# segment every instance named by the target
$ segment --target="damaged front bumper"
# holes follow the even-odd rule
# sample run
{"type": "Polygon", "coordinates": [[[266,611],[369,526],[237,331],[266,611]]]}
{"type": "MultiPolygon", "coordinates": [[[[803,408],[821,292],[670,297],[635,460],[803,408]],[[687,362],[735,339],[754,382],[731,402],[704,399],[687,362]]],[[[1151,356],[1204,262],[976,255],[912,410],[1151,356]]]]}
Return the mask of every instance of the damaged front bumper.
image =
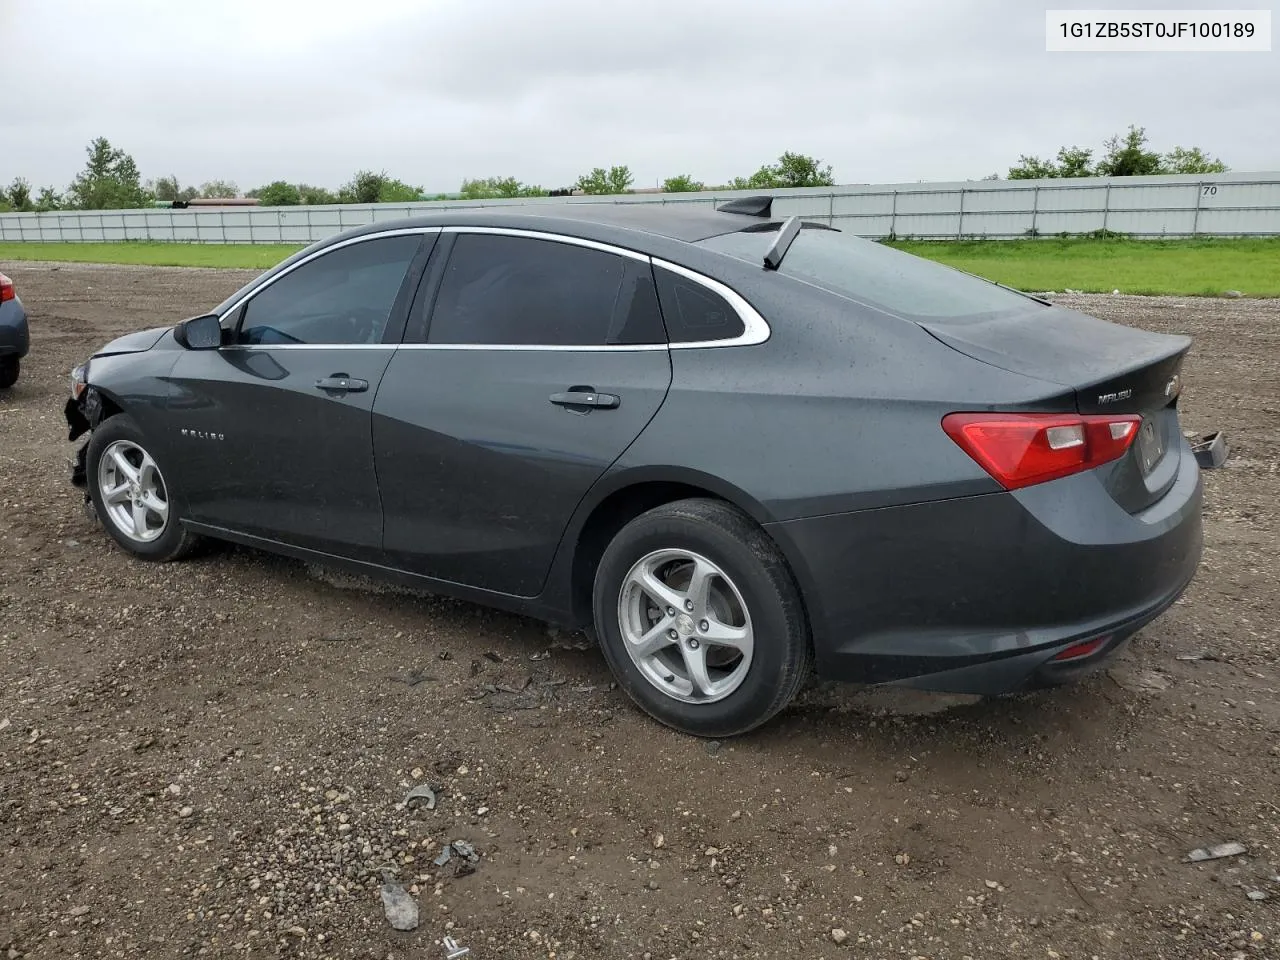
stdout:
{"type": "MultiPolygon", "coordinates": [[[[103,407],[100,395],[90,387],[85,387],[78,397],[69,397],[64,407],[64,415],[68,425],[68,441],[74,441],[95,429],[102,418],[103,407]]],[[[86,465],[87,441],[78,448],[71,464],[71,481],[73,485],[83,488],[87,486],[86,465]]]]}

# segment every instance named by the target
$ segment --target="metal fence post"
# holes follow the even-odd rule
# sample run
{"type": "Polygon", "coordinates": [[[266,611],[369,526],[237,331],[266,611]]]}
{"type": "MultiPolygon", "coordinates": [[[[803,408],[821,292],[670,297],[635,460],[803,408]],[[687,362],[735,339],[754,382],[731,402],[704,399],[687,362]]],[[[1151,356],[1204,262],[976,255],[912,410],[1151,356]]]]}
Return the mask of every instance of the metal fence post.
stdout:
{"type": "Polygon", "coordinates": [[[834,227],[834,192],[828,194],[828,225],[834,227]]]}
{"type": "Polygon", "coordinates": [[[1105,234],[1108,227],[1109,207],[1112,183],[1109,180],[1106,186],[1104,196],[1102,229],[1105,234]]]}
{"type": "Polygon", "coordinates": [[[960,239],[963,234],[964,201],[966,190],[962,187],[959,192],[959,214],[957,228],[956,238],[960,239]]]}
{"type": "Polygon", "coordinates": [[[1204,186],[1203,182],[1197,182],[1195,186],[1195,203],[1194,207],[1192,235],[1193,237],[1198,235],[1198,223],[1201,206],[1201,198],[1204,192],[1204,186]]]}
{"type": "Polygon", "coordinates": [[[1038,236],[1037,220],[1038,218],[1038,197],[1040,188],[1038,184],[1033,188],[1033,203],[1031,224],[1030,233],[1033,238],[1038,236]]]}
{"type": "Polygon", "coordinates": [[[896,239],[896,209],[898,196],[898,192],[895,188],[892,193],[891,212],[891,220],[889,236],[896,239]]]}

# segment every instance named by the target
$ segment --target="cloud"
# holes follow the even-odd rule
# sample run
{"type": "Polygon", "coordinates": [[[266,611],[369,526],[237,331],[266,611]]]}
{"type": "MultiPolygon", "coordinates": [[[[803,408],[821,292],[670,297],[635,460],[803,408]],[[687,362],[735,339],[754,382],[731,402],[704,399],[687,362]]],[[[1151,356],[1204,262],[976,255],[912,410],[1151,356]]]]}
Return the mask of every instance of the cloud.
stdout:
{"type": "Polygon", "coordinates": [[[20,0],[4,5],[5,55],[0,60],[0,89],[18,92],[6,98],[0,181],[21,174],[36,183],[66,184],[84,163],[83,145],[100,134],[134,154],[145,176],[176,174],[184,183],[224,177],[247,187],[280,177],[335,186],[363,166],[382,170],[432,190],[453,190],[465,176],[511,175],[547,186],[564,186],[591,166],[627,163],[643,186],[680,171],[714,183],[745,174],[790,148],[832,163],[841,182],[967,178],[1007,169],[1023,152],[1050,156],[1063,144],[1093,146],[1132,123],[1145,125],[1156,149],[1197,143],[1240,170],[1280,168],[1275,130],[1280,120],[1280,66],[1274,54],[1046,54],[1043,9],[1018,0],[865,0],[855,3],[820,0],[666,0],[612,5],[582,0],[475,0],[316,2],[226,0],[210,6],[133,0],[91,5],[59,0],[20,0]]]}

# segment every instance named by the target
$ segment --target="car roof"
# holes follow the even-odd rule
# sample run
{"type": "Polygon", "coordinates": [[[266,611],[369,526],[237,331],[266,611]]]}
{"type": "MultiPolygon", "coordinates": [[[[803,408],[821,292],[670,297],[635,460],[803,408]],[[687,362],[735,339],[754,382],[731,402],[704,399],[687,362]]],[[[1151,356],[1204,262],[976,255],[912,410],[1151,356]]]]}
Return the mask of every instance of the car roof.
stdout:
{"type": "Polygon", "coordinates": [[[422,226],[479,226],[528,229],[617,243],[643,250],[650,246],[646,238],[689,243],[772,222],[766,218],[721,212],[708,205],[677,201],[672,203],[634,202],[562,202],[557,203],[507,204],[472,208],[443,209],[395,221],[381,221],[339,234],[344,238],[366,233],[422,226]]]}

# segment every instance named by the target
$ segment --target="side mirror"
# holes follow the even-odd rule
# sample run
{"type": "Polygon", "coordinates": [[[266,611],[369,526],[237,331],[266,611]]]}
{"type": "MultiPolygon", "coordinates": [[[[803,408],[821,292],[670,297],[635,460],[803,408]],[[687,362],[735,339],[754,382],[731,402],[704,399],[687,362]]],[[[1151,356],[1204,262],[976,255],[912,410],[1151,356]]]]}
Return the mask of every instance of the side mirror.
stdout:
{"type": "Polygon", "coordinates": [[[195,350],[216,349],[222,345],[222,330],[218,315],[209,314],[182,320],[174,329],[174,339],[185,348],[195,350]]]}

